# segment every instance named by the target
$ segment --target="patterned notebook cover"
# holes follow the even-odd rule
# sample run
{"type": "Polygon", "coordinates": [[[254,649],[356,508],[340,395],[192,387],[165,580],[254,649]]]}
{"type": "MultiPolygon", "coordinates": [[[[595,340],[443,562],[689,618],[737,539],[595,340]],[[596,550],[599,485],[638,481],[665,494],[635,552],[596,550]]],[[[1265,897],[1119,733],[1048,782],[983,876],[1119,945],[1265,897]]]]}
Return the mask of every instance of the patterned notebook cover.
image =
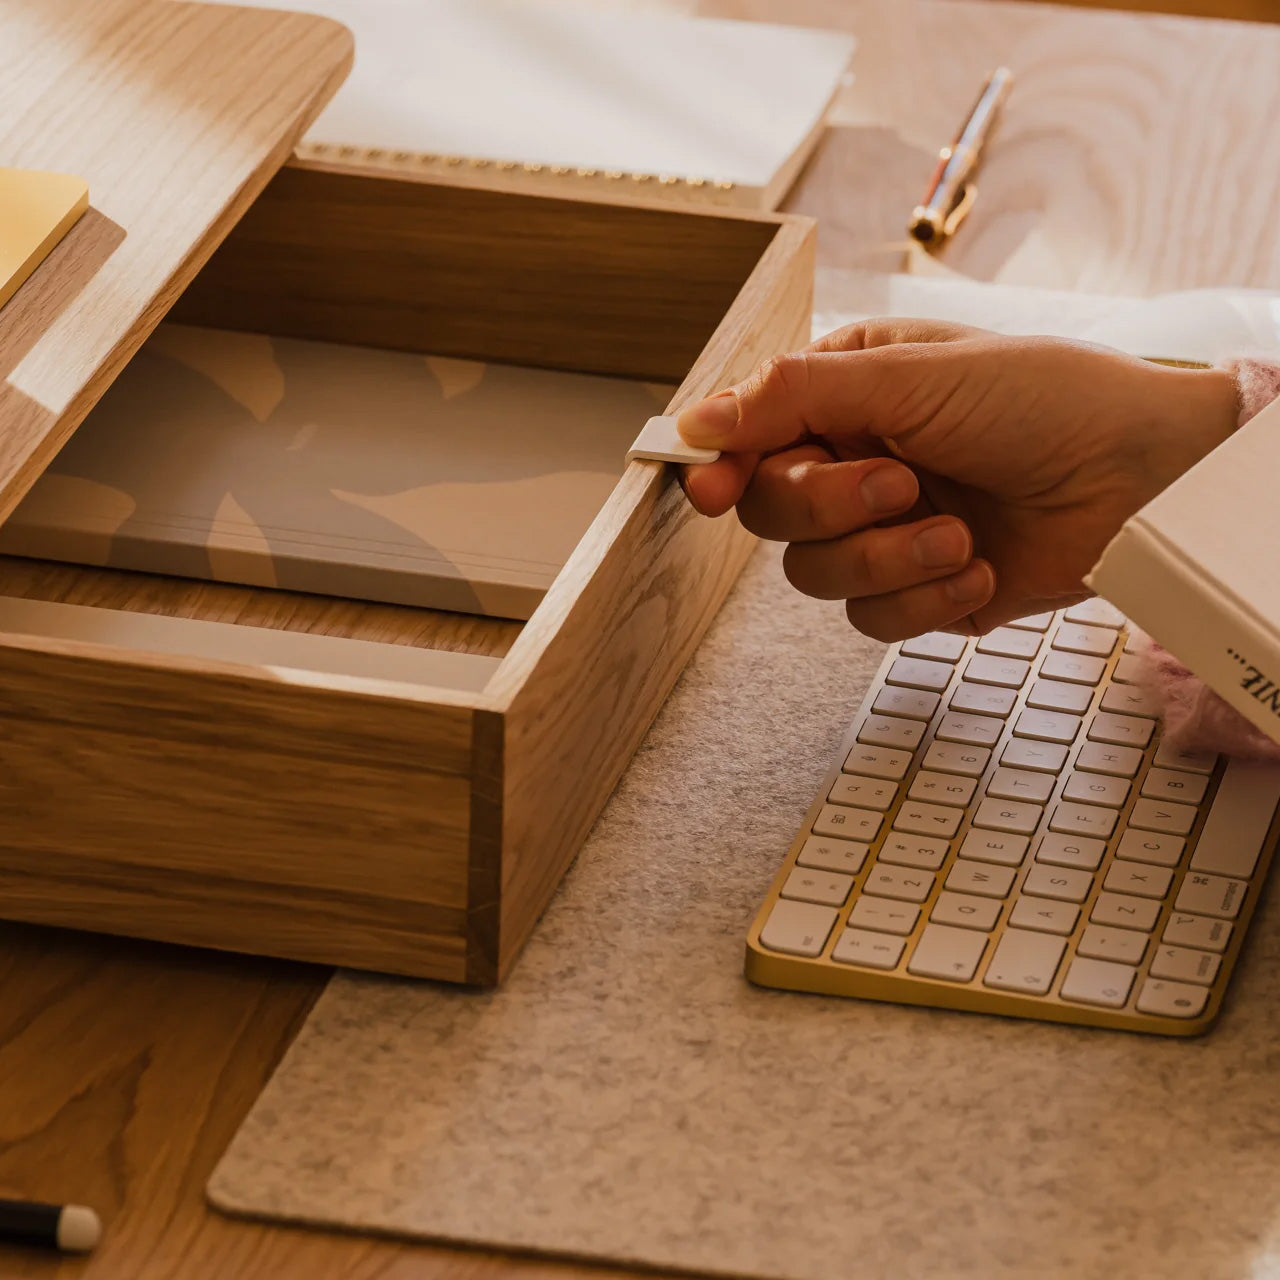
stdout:
{"type": "Polygon", "coordinates": [[[0,550],[10,554],[516,618],[528,618],[622,475],[626,450],[647,418],[665,407],[675,388],[626,380],[165,324],[132,361],[0,531],[0,550]]]}

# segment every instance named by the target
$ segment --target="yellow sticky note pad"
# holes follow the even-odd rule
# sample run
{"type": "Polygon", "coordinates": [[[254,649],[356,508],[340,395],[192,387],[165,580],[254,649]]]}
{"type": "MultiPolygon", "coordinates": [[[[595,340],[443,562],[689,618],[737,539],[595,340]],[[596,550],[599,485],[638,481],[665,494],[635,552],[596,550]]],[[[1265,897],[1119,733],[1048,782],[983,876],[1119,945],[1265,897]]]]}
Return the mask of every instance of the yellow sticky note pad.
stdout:
{"type": "Polygon", "coordinates": [[[0,307],[7,302],[74,225],[88,207],[88,187],[85,181],[72,175],[0,167],[0,307]]]}

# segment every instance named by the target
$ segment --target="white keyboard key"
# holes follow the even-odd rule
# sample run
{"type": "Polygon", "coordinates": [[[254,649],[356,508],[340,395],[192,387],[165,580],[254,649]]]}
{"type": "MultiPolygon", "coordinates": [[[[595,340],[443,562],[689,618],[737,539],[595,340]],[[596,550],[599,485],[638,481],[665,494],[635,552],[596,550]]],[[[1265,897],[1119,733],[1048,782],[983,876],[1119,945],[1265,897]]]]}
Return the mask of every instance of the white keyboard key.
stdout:
{"type": "Polygon", "coordinates": [[[1042,661],[1039,674],[1046,678],[1092,686],[1096,686],[1101,680],[1105,671],[1105,661],[1099,658],[1067,653],[1060,650],[1051,650],[1042,661]]]}
{"type": "Polygon", "coordinates": [[[1010,713],[1016,700],[1016,693],[1012,690],[972,683],[960,683],[952,693],[949,703],[949,709],[961,712],[969,712],[987,716],[1004,717],[1010,713]]]}
{"type": "Polygon", "coordinates": [[[986,789],[986,795],[1007,799],[1026,800],[1038,803],[1045,803],[1052,793],[1056,780],[1052,775],[1020,770],[1001,766],[995,770],[988,782],[986,789]]]}
{"type": "Polygon", "coordinates": [[[1171,944],[1187,946],[1219,952],[1224,952],[1230,940],[1233,928],[1227,921],[1175,911],[1170,917],[1163,934],[1163,941],[1171,944]]]}
{"type": "Polygon", "coordinates": [[[1135,966],[1141,963],[1149,940],[1145,934],[1122,928],[1112,929],[1094,925],[1087,925],[1077,945],[1077,954],[1089,958],[1112,961],[1135,966]]]}
{"type": "Polygon", "coordinates": [[[1126,779],[1095,773],[1073,771],[1068,778],[1063,791],[1063,799],[1112,808],[1121,808],[1127,800],[1130,787],[1126,779]]]}
{"type": "Polygon", "coordinates": [[[1043,710],[1082,714],[1088,710],[1093,696],[1093,690],[1087,686],[1045,679],[1040,679],[1034,682],[1026,698],[1027,706],[1043,710]]]}
{"type": "Polygon", "coordinates": [[[999,657],[979,652],[970,659],[964,670],[964,680],[1011,689],[1020,688],[1030,673],[1030,663],[1020,659],[999,657]]]}
{"type": "Polygon", "coordinates": [[[780,899],[774,905],[760,935],[760,943],[770,950],[807,957],[815,957],[820,955],[837,917],[837,909],[803,902],[780,899]]]}
{"type": "Polygon", "coordinates": [[[1089,917],[1092,923],[1133,929],[1148,933],[1154,928],[1159,916],[1161,904],[1157,901],[1102,891],[1096,899],[1089,917]]]}
{"type": "Polygon", "coordinates": [[[1103,627],[1117,630],[1123,627],[1127,621],[1124,615],[1108,602],[1097,597],[1093,597],[1069,608],[1064,615],[1065,621],[1103,627]]]}
{"type": "Polygon", "coordinates": [[[1147,978],[1137,1001],[1138,1012],[1160,1016],[1190,1018],[1198,1016],[1208,1003],[1209,992],[1207,988],[1152,978],[1147,978]]]}
{"type": "Polygon", "coordinates": [[[780,893],[781,898],[835,907],[843,905],[853,884],[853,877],[846,874],[826,872],[797,867],[791,871],[780,893]]]}
{"type": "Polygon", "coordinates": [[[1175,904],[1177,912],[1186,912],[1233,920],[1238,915],[1244,900],[1248,886],[1244,881],[1190,871],[1184,876],[1175,904]]]}
{"type": "Polygon", "coordinates": [[[1081,746],[1074,766],[1078,769],[1131,779],[1137,774],[1143,759],[1143,753],[1139,748],[1088,741],[1081,746]]]}
{"type": "Polygon", "coordinates": [[[1093,877],[1091,873],[1082,870],[1052,866],[1042,862],[1035,862],[1029,870],[1022,886],[1022,892],[1027,895],[1049,898],[1080,904],[1084,902],[1092,889],[1093,877]]]}
{"type": "Polygon", "coordinates": [[[948,854],[950,846],[948,841],[929,837],[890,832],[885,839],[878,857],[879,862],[931,871],[940,869],[948,854]]]}
{"type": "Polygon", "coordinates": [[[882,715],[897,716],[914,720],[927,721],[931,719],[940,701],[940,694],[896,686],[885,686],[878,692],[873,705],[873,712],[882,715]]]}
{"type": "Polygon", "coordinates": [[[1137,972],[1133,967],[1113,962],[1077,957],[1070,965],[1060,991],[1062,998],[1072,1001],[1114,1008],[1124,1007],[1137,972]]]}
{"type": "Polygon", "coordinates": [[[1136,683],[1142,678],[1143,670],[1142,660],[1135,654],[1124,653],[1118,660],[1111,676],[1112,682],[1116,684],[1131,684],[1136,683]]]}
{"type": "Polygon", "coordinates": [[[914,779],[908,794],[911,799],[963,807],[972,799],[977,784],[975,779],[921,769],[914,779]]]}
{"type": "Polygon", "coordinates": [[[912,752],[918,746],[924,733],[925,725],[919,722],[895,717],[871,715],[865,721],[857,736],[860,743],[912,752]]]}
{"type": "Polygon", "coordinates": [[[1063,936],[1071,935],[1079,916],[1079,907],[1070,903],[1035,897],[1020,897],[1015,902],[1009,918],[1010,925],[1063,936]]]}
{"type": "Polygon", "coordinates": [[[870,851],[869,846],[862,842],[820,837],[808,837],[796,858],[796,865],[822,871],[837,872],[853,876],[860,872],[870,851]]]}
{"type": "Polygon", "coordinates": [[[1120,714],[1157,718],[1160,713],[1160,706],[1157,700],[1137,685],[1112,683],[1104,692],[1100,706],[1102,711],[1120,714]]]}
{"type": "Polygon", "coordinates": [[[1129,815],[1129,827],[1178,835],[1189,834],[1197,816],[1197,811],[1193,806],[1139,798],[1135,803],[1129,815]]]}
{"type": "Polygon", "coordinates": [[[1125,638],[1124,653],[1134,653],[1145,649],[1149,642],[1149,637],[1140,629],[1131,626],[1125,638]]]}
{"type": "Polygon", "coordinates": [[[1109,868],[1104,881],[1104,890],[1132,894],[1142,897],[1163,899],[1169,889],[1172,879],[1172,872],[1167,869],[1142,863],[1134,863],[1116,858],[1109,868]]]}
{"type": "Polygon", "coordinates": [[[1098,839],[1072,836],[1049,832],[1042,839],[1037,849],[1035,860],[1046,864],[1092,871],[1097,869],[1106,851],[1106,841],[1098,839]]]}
{"type": "Polygon", "coordinates": [[[1158,947],[1150,965],[1149,974],[1151,978],[1166,979],[1208,986],[1212,984],[1218,973],[1221,963],[1220,956],[1210,952],[1166,945],[1158,947]]]}
{"type": "Polygon", "coordinates": [[[1134,829],[1124,831],[1117,849],[1117,857],[1127,860],[1146,863],[1162,867],[1175,867],[1180,860],[1186,844],[1185,840],[1178,836],[1134,829]]]}
{"type": "Polygon", "coordinates": [[[1062,770],[1068,755],[1068,749],[1060,744],[1043,742],[1032,739],[1012,737],[1006,744],[1001,755],[1001,765],[1056,774],[1062,770]]]}
{"type": "Polygon", "coordinates": [[[1016,869],[987,863],[973,862],[958,857],[948,875],[944,886],[947,890],[991,898],[1003,898],[1007,896],[1013,884],[1016,874],[1016,869]]]}
{"type": "Polygon", "coordinates": [[[1045,995],[1051,986],[1066,946],[1064,939],[1049,934],[1009,928],[1003,934],[988,966],[983,982],[986,987],[1038,995],[1045,995]]]}
{"type": "Polygon", "coordinates": [[[1029,839],[1024,836],[973,828],[966,835],[961,845],[958,857],[1015,867],[1021,864],[1029,846],[1029,839]]]}
{"type": "Polygon", "coordinates": [[[870,843],[878,834],[882,821],[882,815],[876,812],[843,806],[825,804],[814,822],[812,829],[815,835],[833,837],[870,843]]]}
{"type": "Polygon", "coordinates": [[[999,899],[985,898],[943,890],[939,896],[930,914],[930,921],[985,931],[989,931],[995,927],[1002,909],[1002,904],[999,899]]]}
{"type": "Polygon", "coordinates": [[[1001,626],[979,638],[976,647],[978,653],[1026,660],[1033,659],[1038,653],[1041,643],[1041,636],[1033,631],[1001,626]]]}
{"type": "Polygon", "coordinates": [[[1162,741],[1158,747],[1153,762],[1158,767],[1178,769],[1208,775],[1213,773],[1219,758],[1214,752],[1182,749],[1167,741],[1162,741]]]}
{"type": "Polygon", "coordinates": [[[894,781],[898,781],[905,777],[912,760],[912,753],[858,743],[851,749],[842,768],[846,772],[894,781]]]}
{"type": "Polygon", "coordinates": [[[1081,720],[1078,716],[1049,711],[1027,710],[1020,715],[1014,730],[1015,735],[1046,741],[1068,744],[1073,742],[1080,728],[1081,720]]]}
{"type": "Polygon", "coordinates": [[[855,900],[848,919],[849,926],[905,936],[911,933],[919,917],[920,907],[898,900],[859,896],[855,900]]]}
{"type": "Polygon", "coordinates": [[[851,806],[856,806],[885,811],[892,805],[897,793],[896,783],[850,774],[842,774],[833,783],[827,798],[830,803],[851,806]]]}
{"type": "Polygon", "coordinates": [[[1114,714],[1109,712],[1098,712],[1092,719],[1087,737],[1092,741],[1144,748],[1149,742],[1155,723],[1148,719],[1114,714]]]}
{"type": "Polygon", "coordinates": [[[1053,612],[1045,612],[1012,621],[1006,625],[1011,627],[1036,631],[1042,633],[1052,624],[1055,616],[1053,612]]]}
{"type": "Polygon", "coordinates": [[[1252,876],[1280,797],[1280,769],[1273,766],[1251,765],[1232,759],[1227,766],[1190,864],[1192,870],[1237,877],[1252,876]]]}
{"type": "Polygon", "coordinates": [[[893,662],[884,683],[940,692],[945,689],[951,678],[953,669],[950,664],[923,659],[900,657],[893,662]]]}
{"type": "Polygon", "coordinates": [[[1055,807],[1049,824],[1050,830],[1065,834],[1087,836],[1102,839],[1110,838],[1118,818],[1115,811],[1097,806],[1065,801],[1055,807]]]}
{"type": "Polygon", "coordinates": [[[1029,835],[1034,832],[1043,813],[1042,807],[1034,804],[991,798],[981,800],[973,819],[973,826],[1018,834],[1029,835]]]}
{"type": "Polygon", "coordinates": [[[833,949],[831,958],[835,962],[885,970],[890,970],[897,967],[906,944],[906,938],[855,928],[846,928],[833,949]]]}
{"type": "Polygon", "coordinates": [[[983,933],[967,929],[932,923],[925,926],[907,968],[908,972],[917,976],[960,982],[971,981],[986,948],[987,938],[983,933]]]}
{"type": "Polygon", "coordinates": [[[905,800],[900,808],[893,824],[895,830],[917,834],[935,836],[948,839],[954,836],[964,815],[961,810],[913,800],[905,800]]]}
{"type": "Polygon", "coordinates": [[[1207,789],[1209,779],[1202,775],[1159,768],[1151,768],[1143,781],[1140,794],[1145,797],[1161,800],[1172,800],[1195,805],[1201,802],[1207,789]]]}
{"type": "Polygon", "coordinates": [[[980,715],[949,712],[941,720],[935,734],[936,739],[970,745],[992,747],[998,739],[1003,728],[999,721],[980,715]]]}
{"type": "Polygon", "coordinates": [[[1115,645],[1117,637],[1116,632],[1110,629],[1074,623],[1064,623],[1055,632],[1052,642],[1052,647],[1059,650],[1105,658],[1110,655],[1115,645]]]}
{"type": "Polygon", "coordinates": [[[925,755],[921,766],[925,769],[976,778],[981,775],[990,759],[991,751],[987,748],[945,741],[933,741],[925,755]]]}
{"type": "Polygon", "coordinates": [[[882,865],[878,862],[868,874],[863,887],[863,894],[916,903],[923,902],[932,890],[935,878],[932,874],[898,866],[882,865]]]}
{"type": "Polygon", "coordinates": [[[900,653],[905,656],[954,663],[961,657],[965,650],[967,641],[964,637],[944,632],[933,632],[904,641],[900,646],[900,653]]]}

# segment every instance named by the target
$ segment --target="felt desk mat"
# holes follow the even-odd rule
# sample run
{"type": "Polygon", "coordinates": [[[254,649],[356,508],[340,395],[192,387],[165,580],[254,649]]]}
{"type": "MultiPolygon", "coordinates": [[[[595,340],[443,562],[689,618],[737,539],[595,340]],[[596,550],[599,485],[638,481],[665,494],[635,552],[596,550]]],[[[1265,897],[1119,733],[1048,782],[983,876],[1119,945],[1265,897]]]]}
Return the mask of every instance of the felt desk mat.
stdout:
{"type": "Polygon", "coordinates": [[[650,733],[505,987],[491,993],[345,973],[334,979],[215,1173],[209,1190],[214,1204],[235,1213],[708,1273],[805,1280],[992,1280],[1150,1276],[1209,1280],[1280,1275],[1280,951],[1275,909],[1260,913],[1225,1012],[1209,1037],[1191,1042],[755,989],[741,975],[745,932],[878,661],[881,649],[852,633],[839,606],[804,600],[784,583],[775,547],[758,552],[650,733]]]}

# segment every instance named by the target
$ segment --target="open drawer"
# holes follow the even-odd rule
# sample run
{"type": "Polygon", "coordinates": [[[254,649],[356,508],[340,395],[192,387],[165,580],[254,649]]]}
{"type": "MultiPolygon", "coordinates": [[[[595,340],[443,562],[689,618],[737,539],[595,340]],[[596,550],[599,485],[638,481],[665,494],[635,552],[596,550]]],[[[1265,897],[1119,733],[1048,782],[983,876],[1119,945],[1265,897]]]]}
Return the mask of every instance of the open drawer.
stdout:
{"type": "MultiPolygon", "coordinates": [[[[742,566],[752,542],[735,521],[697,518],[663,464],[632,462],[527,622],[23,559],[0,559],[0,721],[5,767],[0,789],[0,916],[473,983],[494,983],[507,972],[657,710],[742,566]]],[[[808,338],[814,230],[804,219],[538,198],[298,163],[282,169],[174,303],[171,317],[187,324],[677,384],[672,410],[743,376],[760,361],[808,338]]]]}

